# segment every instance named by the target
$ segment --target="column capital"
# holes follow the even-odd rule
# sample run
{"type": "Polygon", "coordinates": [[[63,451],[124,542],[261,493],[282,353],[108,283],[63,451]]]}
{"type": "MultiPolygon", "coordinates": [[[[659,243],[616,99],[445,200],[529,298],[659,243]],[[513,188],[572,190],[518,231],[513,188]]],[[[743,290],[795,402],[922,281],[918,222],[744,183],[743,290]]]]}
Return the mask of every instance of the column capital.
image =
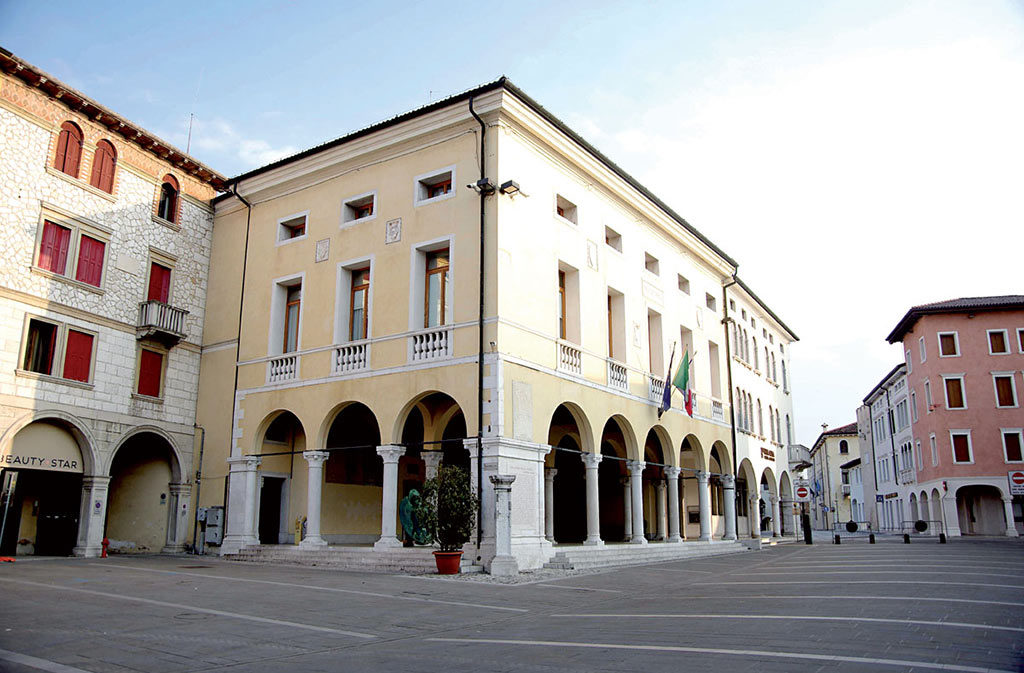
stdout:
{"type": "Polygon", "coordinates": [[[555,467],[544,467],[544,478],[549,481],[553,480],[556,475],[558,471],[555,467]]]}
{"type": "Polygon", "coordinates": [[[586,468],[587,469],[597,469],[603,457],[603,455],[586,452],[580,454],[586,468]]]}
{"type": "Polygon", "coordinates": [[[663,480],[659,480],[654,483],[656,490],[661,491],[666,489],[667,487],[667,483],[663,480]]]}
{"type": "Polygon", "coordinates": [[[769,499],[772,504],[776,504],[780,501],[780,497],[773,493],[769,495],[769,499]]]}
{"type": "Polygon", "coordinates": [[[244,455],[242,456],[231,457],[227,459],[231,471],[242,472],[256,471],[259,467],[261,463],[261,456],[244,455]]]}
{"type": "Polygon", "coordinates": [[[646,466],[645,462],[641,460],[634,461],[627,461],[627,467],[632,474],[635,471],[642,473],[646,466]]]}
{"type": "Polygon", "coordinates": [[[191,483],[170,483],[169,486],[169,492],[172,494],[188,494],[191,490],[191,483]]]}
{"type": "Polygon", "coordinates": [[[404,446],[398,445],[384,445],[376,447],[377,454],[383,459],[384,463],[396,463],[399,461],[400,457],[404,455],[406,450],[404,446]]]}
{"type": "Polygon", "coordinates": [[[507,491],[511,490],[512,484],[515,480],[517,476],[513,475],[496,474],[489,476],[489,479],[494,486],[496,491],[507,491]]]}
{"type": "Polygon", "coordinates": [[[720,479],[722,483],[724,489],[730,490],[735,488],[735,476],[731,474],[724,474],[726,475],[721,475],[720,479]]]}
{"type": "Polygon", "coordinates": [[[304,451],[302,455],[307,461],[311,467],[321,467],[329,458],[329,452],[317,450],[313,450],[311,451],[304,451]]]}
{"type": "Polygon", "coordinates": [[[435,468],[439,466],[443,459],[444,455],[442,451],[431,450],[429,451],[423,451],[420,455],[427,468],[435,468]]]}
{"type": "Polygon", "coordinates": [[[82,479],[83,488],[98,487],[103,487],[108,486],[111,479],[109,476],[84,476],[82,479]]]}
{"type": "Polygon", "coordinates": [[[682,471],[680,467],[669,466],[664,469],[667,479],[672,480],[678,480],[678,479],[682,471]]]}
{"type": "Polygon", "coordinates": [[[710,477],[710,473],[707,471],[701,470],[696,473],[699,485],[705,485],[709,483],[710,477]]]}

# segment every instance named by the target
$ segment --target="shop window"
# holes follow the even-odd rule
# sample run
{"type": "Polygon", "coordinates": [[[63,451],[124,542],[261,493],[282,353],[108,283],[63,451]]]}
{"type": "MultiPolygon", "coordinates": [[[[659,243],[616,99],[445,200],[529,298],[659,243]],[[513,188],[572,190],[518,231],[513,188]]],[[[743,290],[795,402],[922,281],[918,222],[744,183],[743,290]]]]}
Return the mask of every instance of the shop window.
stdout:
{"type": "Polygon", "coordinates": [[[101,287],[105,260],[106,242],[96,235],[86,234],[78,227],[71,227],[44,219],[36,259],[36,268],[74,279],[95,287],[101,287]]]}
{"type": "Polygon", "coordinates": [[[138,372],[137,394],[157,398],[161,397],[162,393],[163,372],[164,366],[164,354],[150,349],[140,349],[138,372]]]}
{"type": "Polygon", "coordinates": [[[70,121],[62,123],[57,143],[55,158],[53,167],[59,171],[77,179],[79,171],[83,140],[83,135],[79,127],[70,121]]]}
{"type": "Polygon", "coordinates": [[[106,140],[100,140],[97,144],[94,154],[90,184],[94,187],[111,194],[114,186],[114,176],[117,156],[116,151],[112,144],[106,140]]]}
{"type": "Polygon", "coordinates": [[[157,212],[157,216],[164,220],[174,223],[178,223],[178,208],[180,189],[178,181],[171,175],[169,174],[164,176],[160,189],[157,212]]]}

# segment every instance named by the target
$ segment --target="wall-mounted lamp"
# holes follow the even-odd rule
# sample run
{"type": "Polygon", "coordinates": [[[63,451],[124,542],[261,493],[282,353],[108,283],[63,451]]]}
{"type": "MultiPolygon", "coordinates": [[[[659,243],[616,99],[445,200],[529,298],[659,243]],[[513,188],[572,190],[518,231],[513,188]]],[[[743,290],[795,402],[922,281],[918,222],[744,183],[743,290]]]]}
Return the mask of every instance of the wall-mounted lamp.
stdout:
{"type": "Polygon", "coordinates": [[[496,352],[496,342],[494,341],[489,341],[491,352],[496,352]]]}
{"type": "Polygon", "coordinates": [[[494,185],[489,178],[482,178],[476,182],[468,184],[467,187],[484,196],[488,196],[494,193],[496,189],[494,185]]]}
{"type": "Polygon", "coordinates": [[[518,183],[512,180],[509,180],[501,184],[499,188],[500,193],[511,197],[520,196],[528,197],[528,194],[522,191],[518,183]]]}

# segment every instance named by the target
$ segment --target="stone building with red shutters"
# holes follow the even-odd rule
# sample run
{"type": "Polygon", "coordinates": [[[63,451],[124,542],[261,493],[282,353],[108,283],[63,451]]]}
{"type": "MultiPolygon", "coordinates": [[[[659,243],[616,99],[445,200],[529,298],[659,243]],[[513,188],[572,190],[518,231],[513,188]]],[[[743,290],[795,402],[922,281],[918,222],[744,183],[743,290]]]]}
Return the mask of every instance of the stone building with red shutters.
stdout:
{"type": "Polygon", "coordinates": [[[0,465],[3,481],[0,523],[0,554],[56,554],[97,555],[105,536],[115,549],[147,551],[180,550],[186,541],[197,439],[195,419],[200,347],[213,220],[210,202],[224,178],[156,136],[0,48],[0,255],[5,262],[0,267],[0,465]]]}

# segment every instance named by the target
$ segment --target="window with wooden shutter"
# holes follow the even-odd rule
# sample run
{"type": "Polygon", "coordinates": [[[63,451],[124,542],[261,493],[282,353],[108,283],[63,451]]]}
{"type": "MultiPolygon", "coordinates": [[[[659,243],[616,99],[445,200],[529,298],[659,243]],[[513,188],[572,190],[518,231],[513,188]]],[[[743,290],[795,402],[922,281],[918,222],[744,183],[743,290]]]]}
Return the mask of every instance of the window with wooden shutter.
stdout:
{"type": "Polygon", "coordinates": [[[89,334],[69,329],[67,335],[67,340],[64,363],[63,378],[88,382],[90,373],[93,341],[94,337],[89,334]]]}
{"type": "Polygon", "coordinates": [[[169,294],[171,273],[171,269],[157,263],[153,262],[151,266],[147,300],[152,301],[157,301],[167,304],[169,301],[169,294]]]}
{"type": "Polygon", "coordinates": [[[177,180],[169,174],[164,176],[159,198],[157,215],[163,219],[172,222],[177,222],[177,218],[179,187],[177,180]]]}
{"type": "Polygon", "coordinates": [[[1024,461],[1024,454],[1022,456],[1021,433],[1018,429],[1011,431],[1004,431],[1003,438],[1005,453],[1005,460],[1008,462],[1020,462],[1024,461]]]}
{"type": "Polygon", "coordinates": [[[114,181],[114,171],[116,163],[116,152],[112,144],[105,140],[99,140],[94,155],[92,174],[90,180],[91,185],[108,193],[112,193],[114,181]]]}
{"type": "Polygon", "coordinates": [[[1013,374],[1010,375],[1000,375],[994,376],[994,382],[996,393],[996,401],[998,407],[1017,407],[1014,387],[1013,374]]]}
{"type": "Polygon", "coordinates": [[[959,409],[965,407],[962,384],[964,382],[959,378],[946,378],[945,384],[947,408],[952,409],[959,409]]]}
{"type": "Polygon", "coordinates": [[[43,230],[38,261],[39,267],[58,274],[65,274],[68,250],[71,236],[71,230],[49,221],[44,221],[43,230]]]}
{"type": "Polygon", "coordinates": [[[23,365],[24,370],[48,375],[53,373],[55,350],[58,334],[58,325],[41,320],[31,319],[29,323],[23,365]]]}
{"type": "Polygon", "coordinates": [[[99,240],[83,235],[80,240],[76,279],[82,282],[99,287],[102,279],[102,275],[105,244],[99,240]]]}
{"type": "Polygon", "coordinates": [[[138,384],[138,394],[153,397],[160,397],[163,362],[163,354],[154,351],[143,349],[140,355],[139,375],[138,384]]]}
{"type": "Polygon", "coordinates": [[[961,433],[951,434],[951,439],[953,450],[954,462],[959,463],[967,463],[971,462],[971,456],[969,435],[961,433]]]}
{"type": "Polygon", "coordinates": [[[61,125],[61,129],[58,139],[54,164],[54,168],[77,179],[80,164],[82,141],[83,136],[81,130],[71,122],[65,122],[61,125]]]}

